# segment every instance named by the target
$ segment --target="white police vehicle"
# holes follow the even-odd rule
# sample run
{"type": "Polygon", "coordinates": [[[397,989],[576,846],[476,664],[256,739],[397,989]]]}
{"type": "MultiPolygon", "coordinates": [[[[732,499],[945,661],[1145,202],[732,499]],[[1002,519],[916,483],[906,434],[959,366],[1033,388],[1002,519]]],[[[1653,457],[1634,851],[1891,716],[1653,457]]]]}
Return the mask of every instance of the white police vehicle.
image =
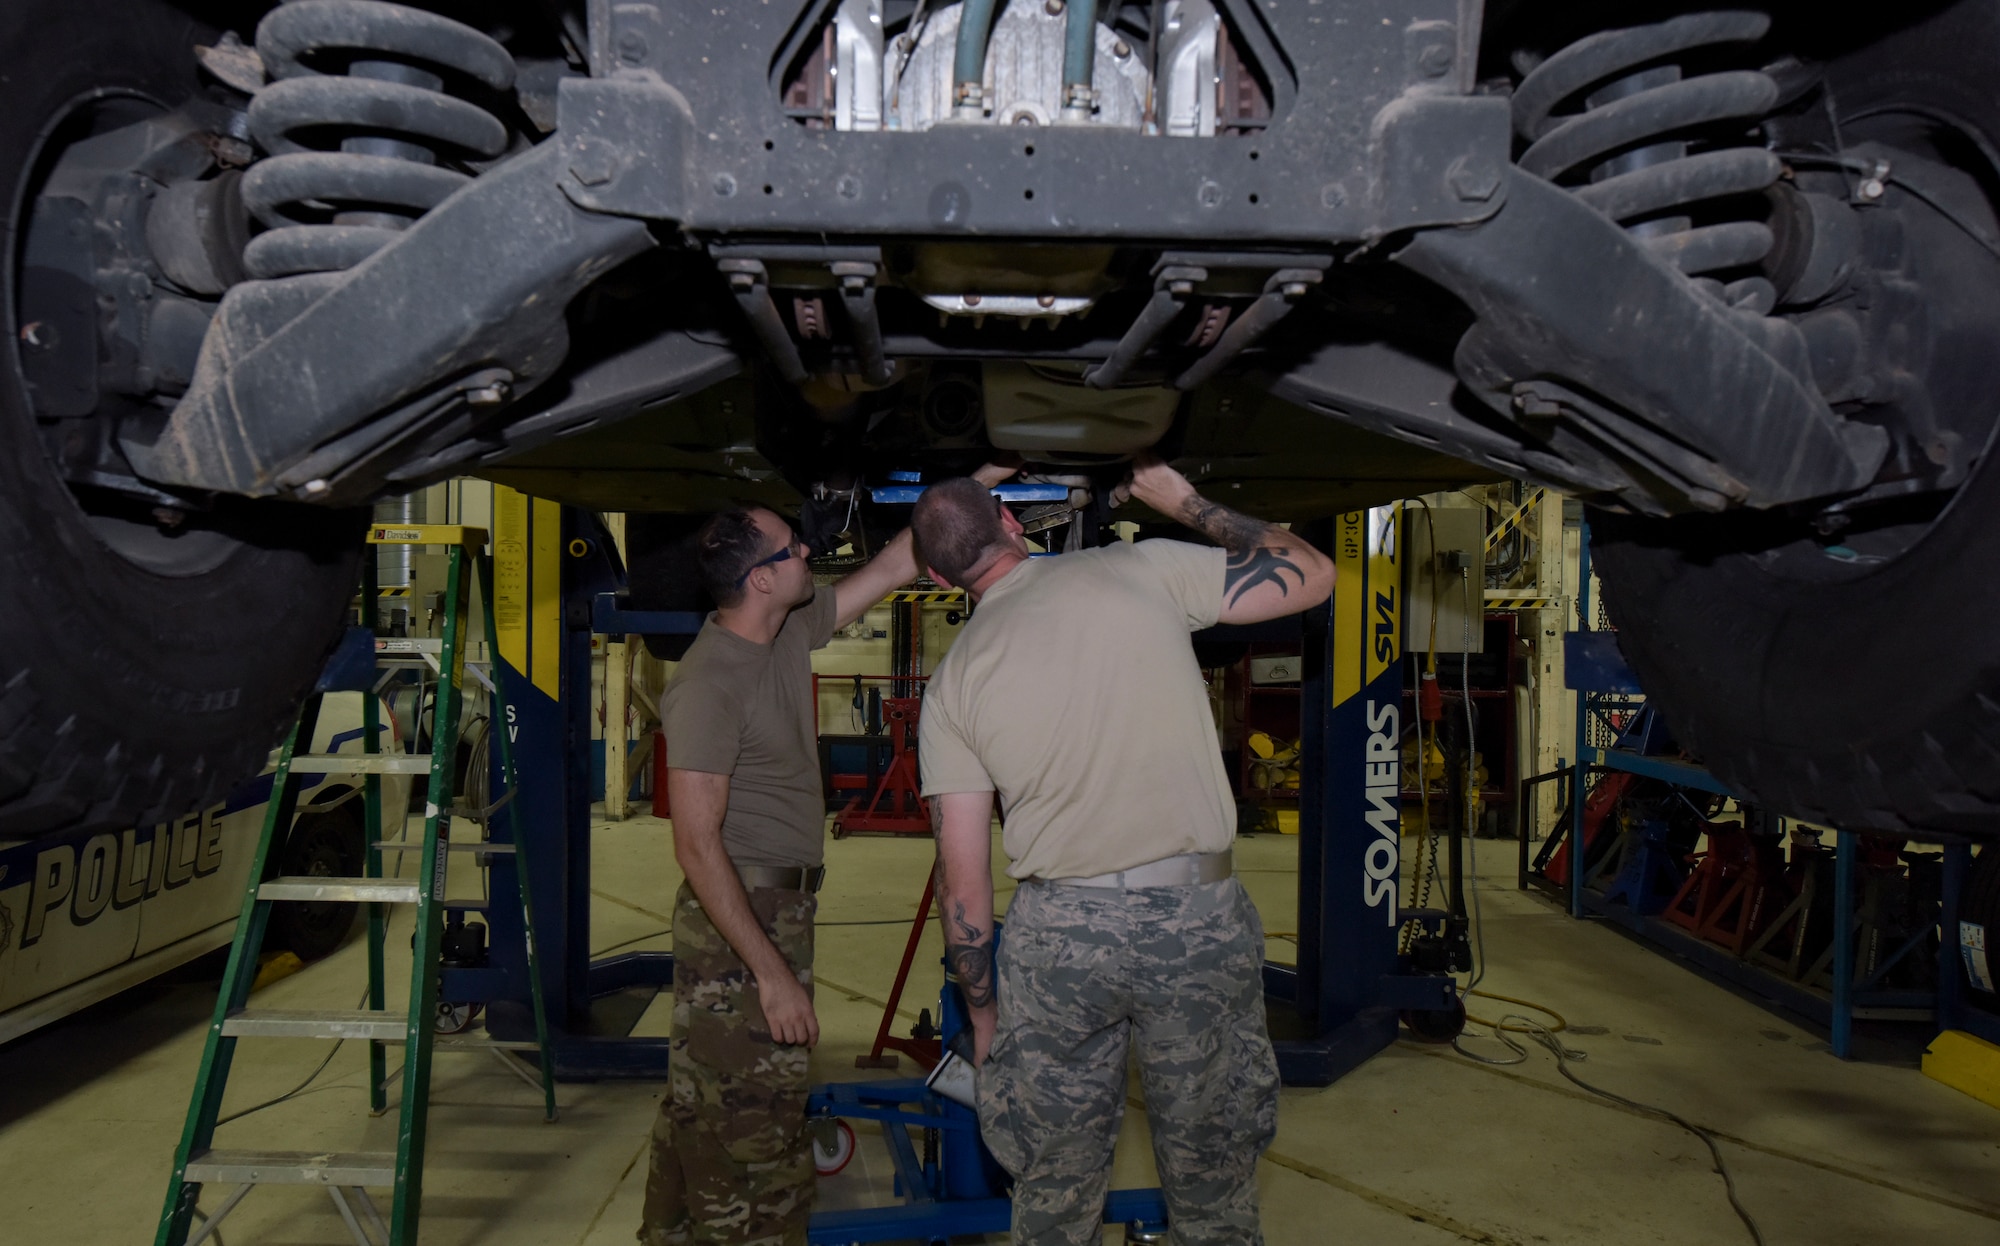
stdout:
{"type": "MultiPolygon", "coordinates": [[[[273,785],[275,754],[263,773],[218,802],[168,823],[119,831],[77,831],[17,841],[0,839],[0,1044],[230,943],[273,785]]],[[[279,873],[358,876],[362,871],[366,827],[360,775],[300,775],[301,803],[279,873]]],[[[287,901],[274,907],[266,949],[291,951],[309,961],[335,950],[353,927],[355,904],[287,901]]],[[[326,695],[313,744],[314,751],[363,753],[362,693],[339,692],[326,695]]],[[[408,806],[410,777],[384,775],[382,805],[392,834],[408,806]]],[[[393,713],[384,705],[378,727],[381,751],[402,751],[393,713]]]]}

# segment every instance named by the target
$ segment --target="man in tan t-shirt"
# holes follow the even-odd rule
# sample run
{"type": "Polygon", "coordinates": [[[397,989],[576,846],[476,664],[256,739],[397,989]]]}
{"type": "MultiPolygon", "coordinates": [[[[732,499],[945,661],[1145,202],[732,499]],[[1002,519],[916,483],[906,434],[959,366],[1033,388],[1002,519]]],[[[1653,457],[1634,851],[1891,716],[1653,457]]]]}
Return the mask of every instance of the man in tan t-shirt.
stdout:
{"type": "MultiPolygon", "coordinates": [[[[685,654],[662,699],[675,858],[686,877],[674,907],[675,1001],[668,1088],[657,1120],[640,1239],[647,1246],[705,1243],[804,1244],[815,1179],[805,1121],[808,1051],[819,1035],[811,998],[812,919],[822,870],[825,812],[815,739],[810,653],[918,572],[908,533],[898,534],[868,564],[832,586],[815,588],[806,547],[781,516],[757,507],[715,515],[697,537],[697,566],[717,607],[685,654]]],[[[979,474],[991,486],[1013,469],[990,465],[979,474]]]]}
{"type": "Polygon", "coordinates": [[[1307,610],[1331,594],[1332,562],[1291,533],[1202,499],[1178,471],[1146,457],[1125,487],[1134,498],[1216,541],[1214,546],[1155,540],[1029,560],[1020,523],[975,480],[948,481],[925,491],[911,522],[933,579],[966,588],[978,606],[928,684],[920,731],[920,764],[940,847],[938,895],[948,957],[973,1017],[982,1137],[1014,1179],[1012,1240],[1020,1246],[1096,1243],[1126,1088],[1128,1047],[1136,1042],[1156,1161],[1176,1240],[1207,1243],[1260,1242],[1254,1165],[1275,1132],[1278,1078],[1262,1009],[1262,924],[1229,866],[1235,816],[1205,687],[1187,636],[1214,623],[1249,623],[1307,610]],[[1006,813],[1003,840],[1017,888],[996,967],[989,831],[996,793],[1006,813]]]}

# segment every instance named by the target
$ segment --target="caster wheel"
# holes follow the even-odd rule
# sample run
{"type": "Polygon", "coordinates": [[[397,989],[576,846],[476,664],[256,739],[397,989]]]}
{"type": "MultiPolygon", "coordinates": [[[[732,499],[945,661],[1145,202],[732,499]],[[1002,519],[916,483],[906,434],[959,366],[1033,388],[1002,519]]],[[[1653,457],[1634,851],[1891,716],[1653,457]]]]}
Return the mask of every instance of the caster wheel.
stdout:
{"type": "Polygon", "coordinates": [[[470,1028],[480,1009],[479,1004],[439,1001],[434,1019],[434,1033],[447,1035],[462,1033],[470,1028]]]}
{"type": "Polygon", "coordinates": [[[1401,1015],[1402,1022],[1414,1038],[1422,1042],[1442,1044],[1450,1042],[1463,1032],[1466,1022],[1466,1014],[1462,1002],[1455,1002],[1450,1008],[1431,1010],[1406,1010],[1401,1015]]]}
{"type": "Polygon", "coordinates": [[[830,1127],[814,1123],[813,1157],[816,1173],[822,1177],[835,1175],[847,1166],[856,1151],[856,1136],[846,1121],[835,1119],[830,1122],[830,1127]]]}

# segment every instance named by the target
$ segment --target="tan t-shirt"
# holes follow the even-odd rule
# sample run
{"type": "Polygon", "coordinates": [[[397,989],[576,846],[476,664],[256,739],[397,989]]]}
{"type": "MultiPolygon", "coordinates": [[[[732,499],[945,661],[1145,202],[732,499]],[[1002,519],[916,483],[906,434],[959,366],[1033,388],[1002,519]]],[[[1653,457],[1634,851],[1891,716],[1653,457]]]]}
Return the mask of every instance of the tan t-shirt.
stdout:
{"type": "Polygon", "coordinates": [[[1189,638],[1190,631],[1213,625],[1223,605],[1225,554],[1220,549],[1167,540],[1153,540],[1028,560],[988,590],[928,684],[922,709],[919,756],[925,795],[995,790],[1005,812],[1004,844],[1013,878],[1084,878],[1186,853],[1221,851],[1234,841],[1235,814],[1206,690],[1189,638]]]}
{"type": "Polygon", "coordinates": [[[681,660],[660,704],[670,768],[730,775],[728,803],[722,827],[723,844],[737,866],[811,867],[823,862],[825,807],[814,726],[810,652],[831,639],[838,611],[834,589],[822,586],[811,601],[793,610],[770,645],[758,645],[725,629],[712,614],[681,660]]]}

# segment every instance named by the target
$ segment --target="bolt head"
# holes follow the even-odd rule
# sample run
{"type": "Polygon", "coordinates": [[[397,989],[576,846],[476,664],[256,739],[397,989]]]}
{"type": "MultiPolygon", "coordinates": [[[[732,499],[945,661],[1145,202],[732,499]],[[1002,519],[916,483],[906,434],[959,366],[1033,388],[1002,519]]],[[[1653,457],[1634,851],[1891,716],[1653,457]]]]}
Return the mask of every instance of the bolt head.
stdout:
{"type": "Polygon", "coordinates": [[[1878,177],[1870,177],[1863,180],[1858,187],[1859,196],[1864,200],[1873,202],[1881,199],[1886,193],[1886,183],[1878,177]]]}
{"type": "Polygon", "coordinates": [[[592,145],[586,145],[579,150],[570,167],[571,174],[578,183],[586,187],[595,187],[611,182],[614,172],[609,152],[592,145]]]}
{"type": "Polygon", "coordinates": [[[1418,67],[1424,76],[1432,78],[1442,77],[1449,72],[1455,62],[1455,50],[1445,43],[1431,43],[1424,47],[1418,57],[1418,67]]]}
{"type": "Polygon", "coordinates": [[[1464,202],[1486,202],[1497,193],[1500,182],[1499,168],[1490,161],[1473,157],[1461,156],[1450,165],[1447,171],[1447,185],[1455,196],[1464,202]]]}
{"type": "Polygon", "coordinates": [[[1113,51],[1114,56],[1119,59],[1124,59],[1129,57],[1132,52],[1131,46],[1123,40],[1120,40],[1114,44],[1113,51]]]}
{"type": "Polygon", "coordinates": [[[330,491],[330,483],[325,478],[316,478],[303,483],[302,492],[308,496],[320,496],[330,491]]]}
{"type": "Polygon", "coordinates": [[[627,31],[619,37],[617,45],[620,59],[629,64],[639,65],[646,59],[648,52],[646,41],[637,32],[627,31]]]}
{"type": "Polygon", "coordinates": [[[1046,294],[1038,297],[1037,301],[1038,305],[1044,308],[1048,308],[1054,306],[1055,302],[1055,296],[1046,294]]]}
{"type": "Polygon", "coordinates": [[[728,197],[733,196],[737,188],[737,183],[733,176],[726,173],[716,175],[712,184],[714,192],[720,197],[728,197]]]}
{"type": "Polygon", "coordinates": [[[962,301],[965,306],[971,307],[980,305],[982,301],[981,296],[976,294],[966,294],[962,296],[962,301]]]}
{"type": "Polygon", "coordinates": [[[1066,6],[1063,0],[1045,0],[1044,11],[1050,16],[1060,16],[1065,10],[1066,6]]]}

